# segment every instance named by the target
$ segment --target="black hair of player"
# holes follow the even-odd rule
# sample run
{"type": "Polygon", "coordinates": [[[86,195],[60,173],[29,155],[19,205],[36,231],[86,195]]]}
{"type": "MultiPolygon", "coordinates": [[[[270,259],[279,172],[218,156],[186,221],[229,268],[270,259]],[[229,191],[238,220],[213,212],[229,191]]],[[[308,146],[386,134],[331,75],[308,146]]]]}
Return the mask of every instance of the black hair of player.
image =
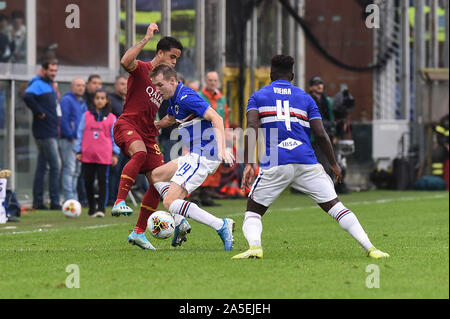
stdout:
{"type": "Polygon", "coordinates": [[[180,41],[174,38],[169,36],[165,36],[159,40],[157,44],[156,51],[157,52],[160,50],[165,51],[169,51],[173,48],[179,49],[182,53],[183,49],[183,47],[180,41]]]}
{"type": "Polygon", "coordinates": [[[271,71],[270,76],[272,81],[281,80],[285,80],[292,81],[294,77],[293,66],[295,62],[293,57],[286,55],[274,55],[271,60],[271,71]]]}

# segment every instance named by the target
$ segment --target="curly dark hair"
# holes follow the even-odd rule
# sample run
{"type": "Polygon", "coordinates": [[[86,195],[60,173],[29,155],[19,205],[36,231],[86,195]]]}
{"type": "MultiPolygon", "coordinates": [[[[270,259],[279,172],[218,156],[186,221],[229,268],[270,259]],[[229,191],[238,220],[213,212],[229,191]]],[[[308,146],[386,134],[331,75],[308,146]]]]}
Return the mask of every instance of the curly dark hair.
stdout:
{"type": "Polygon", "coordinates": [[[271,62],[271,77],[272,81],[274,81],[280,79],[285,79],[292,80],[293,78],[293,66],[295,62],[294,58],[292,56],[284,55],[276,55],[272,57],[271,62]]]}

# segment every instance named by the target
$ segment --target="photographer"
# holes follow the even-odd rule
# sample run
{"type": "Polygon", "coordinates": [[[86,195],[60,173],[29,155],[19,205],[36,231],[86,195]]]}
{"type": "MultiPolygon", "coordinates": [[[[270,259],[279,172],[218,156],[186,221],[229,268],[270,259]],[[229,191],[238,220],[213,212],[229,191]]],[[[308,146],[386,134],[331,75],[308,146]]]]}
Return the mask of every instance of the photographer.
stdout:
{"type": "Polygon", "coordinates": [[[333,107],[333,113],[335,121],[335,136],[333,143],[338,163],[342,170],[342,182],[335,185],[336,192],[340,194],[345,194],[350,192],[345,183],[345,179],[347,166],[345,157],[351,155],[354,151],[354,142],[351,135],[351,127],[347,116],[354,110],[354,99],[345,86],[344,88],[334,96],[332,103],[333,107]]]}
{"type": "MultiPolygon", "coordinates": [[[[333,145],[335,144],[335,133],[334,118],[332,104],[331,100],[325,93],[324,86],[324,82],[319,76],[315,76],[310,79],[308,92],[315,102],[319,110],[322,117],[323,125],[333,145]]],[[[324,168],[327,174],[333,177],[331,169],[329,164],[325,156],[316,142],[314,135],[312,133],[311,138],[312,146],[314,150],[318,161],[324,168]]]]}
{"type": "MultiPolygon", "coordinates": [[[[342,182],[335,184],[336,193],[345,194],[350,192],[345,183],[346,167],[346,156],[350,155],[354,150],[354,146],[350,131],[350,126],[347,117],[354,107],[354,100],[347,89],[343,89],[334,96],[333,100],[325,94],[324,82],[319,76],[315,76],[310,79],[309,86],[309,93],[316,103],[321,114],[323,125],[329,137],[335,151],[337,160],[342,170],[342,182]]],[[[312,134],[311,140],[318,162],[322,165],[329,176],[333,179],[333,174],[326,158],[317,144],[312,134]]]]}

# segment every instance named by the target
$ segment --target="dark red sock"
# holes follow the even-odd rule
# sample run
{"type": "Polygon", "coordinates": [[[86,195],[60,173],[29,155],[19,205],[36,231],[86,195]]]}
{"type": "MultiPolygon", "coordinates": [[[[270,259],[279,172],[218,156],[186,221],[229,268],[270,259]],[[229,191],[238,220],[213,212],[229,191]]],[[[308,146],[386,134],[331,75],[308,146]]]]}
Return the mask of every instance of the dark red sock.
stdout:
{"type": "Polygon", "coordinates": [[[150,216],[157,208],[159,204],[160,199],[160,195],[157,191],[153,185],[150,185],[143,198],[140,209],[140,212],[135,229],[133,230],[137,233],[141,233],[145,232],[147,225],[147,221],[150,216]]]}
{"type": "Polygon", "coordinates": [[[145,162],[147,156],[146,152],[141,151],[135,153],[124,167],[122,171],[120,181],[116,202],[115,205],[122,200],[126,199],[131,188],[134,184],[136,178],[139,173],[140,169],[145,162]]]}

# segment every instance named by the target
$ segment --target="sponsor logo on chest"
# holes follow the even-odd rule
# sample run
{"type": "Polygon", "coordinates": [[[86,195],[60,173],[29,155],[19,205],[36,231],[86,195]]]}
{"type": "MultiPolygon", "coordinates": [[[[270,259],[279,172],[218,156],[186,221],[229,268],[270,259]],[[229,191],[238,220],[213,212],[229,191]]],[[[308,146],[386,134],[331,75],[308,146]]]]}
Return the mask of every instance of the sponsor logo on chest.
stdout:
{"type": "Polygon", "coordinates": [[[283,141],[278,144],[278,147],[283,148],[289,150],[291,150],[301,145],[303,143],[297,140],[291,139],[293,138],[289,138],[283,141]]]}
{"type": "Polygon", "coordinates": [[[159,108],[163,100],[163,99],[160,95],[152,86],[148,86],[146,89],[146,93],[147,93],[151,102],[155,104],[159,108]]]}

